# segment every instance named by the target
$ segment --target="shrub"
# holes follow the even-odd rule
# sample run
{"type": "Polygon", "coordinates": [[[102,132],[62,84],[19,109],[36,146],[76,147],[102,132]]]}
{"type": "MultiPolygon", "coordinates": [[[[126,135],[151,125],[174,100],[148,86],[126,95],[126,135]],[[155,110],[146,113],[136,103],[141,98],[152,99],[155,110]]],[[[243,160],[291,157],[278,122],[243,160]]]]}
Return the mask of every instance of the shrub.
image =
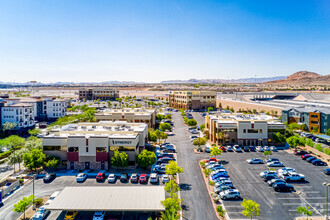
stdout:
{"type": "Polygon", "coordinates": [[[216,209],[218,213],[222,218],[226,212],[221,205],[218,205],[216,209]]]}
{"type": "Polygon", "coordinates": [[[200,161],[200,164],[203,169],[205,168],[205,162],[204,161],[200,161]]]}
{"type": "Polygon", "coordinates": [[[42,204],[43,200],[42,198],[36,198],[34,201],[34,205],[39,206],[42,204]]]}
{"type": "Polygon", "coordinates": [[[22,178],[20,178],[19,181],[21,185],[24,183],[24,179],[22,178]]]}
{"type": "Polygon", "coordinates": [[[215,182],[211,181],[209,181],[209,185],[214,186],[215,184],[215,182]]]}
{"type": "Polygon", "coordinates": [[[321,144],[317,144],[315,145],[315,149],[316,149],[321,152],[323,152],[323,146],[322,148],[321,144]]]}
{"type": "Polygon", "coordinates": [[[330,148],[325,148],[324,150],[324,154],[325,153],[328,155],[330,155],[330,148]]]}
{"type": "Polygon", "coordinates": [[[8,157],[12,152],[13,151],[10,150],[6,151],[0,154],[0,159],[2,159],[8,157]]]}

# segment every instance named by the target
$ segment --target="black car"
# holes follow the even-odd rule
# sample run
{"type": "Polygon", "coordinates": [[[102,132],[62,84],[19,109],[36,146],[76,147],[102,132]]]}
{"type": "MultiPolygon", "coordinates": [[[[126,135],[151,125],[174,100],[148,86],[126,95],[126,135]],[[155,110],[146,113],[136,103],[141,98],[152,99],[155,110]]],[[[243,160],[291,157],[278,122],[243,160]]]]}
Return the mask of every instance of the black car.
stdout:
{"type": "Polygon", "coordinates": [[[323,162],[325,161],[318,160],[317,161],[313,161],[312,164],[316,166],[327,166],[327,163],[323,162]]]}
{"type": "Polygon", "coordinates": [[[243,149],[245,152],[249,152],[250,150],[249,146],[244,146],[243,149]]]}
{"type": "Polygon", "coordinates": [[[295,151],[294,154],[297,155],[301,155],[308,154],[308,152],[304,151],[295,151]]]}
{"type": "Polygon", "coordinates": [[[176,153],[176,150],[173,148],[167,148],[169,149],[165,149],[164,148],[163,153],[176,153]]]}
{"type": "Polygon", "coordinates": [[[278,192],[291,192],[295,189],[294,188],[292,185],[285,183],[277,183],[279,184],[274,184],[273,187],[274,190],[278,192]]]}
{"type": "Polygon", "coordinates": [[[249,147],[250,151],[255,152],[256,150],[257,149],[253,146],[251,146],[249,147]]]}
{"type": "Polygon", "coordinates": [[[318,158],[311,156],[313,157],[308,157],[306,160],[307,162],[312,163],[313,160],[318,158]]]}
{"type": "Polygon", "coordinates": [[[278,178],[276,175],[265,175],[263,178],[264,181],[266,182],[273,179],[278,178]]]}
{"type": "Polygon", "coordinates": [[[169,153],[161,153],[158,155],[157,156],[158,159],[163,157],[167,157],[174,158],[174,155],[169,153]]]}
{"type": "Polygon", "coordinates": [[[120,177],[120,181],[123,182],[128,182],[128,180],[129,178],[127,173],[122,173],[120,177]]]}
{"type": "Polygon", "coordinates": [[[48,174],[43,178],[43,182],[45,183],[53,181],[56,177],[56,174],[54,173],[50,173],[52,174],[48,174]]]}
{"type": "Polygon", "coordinates": [[[330,175],[330,168],[328,168],[324,170],[324,172],[326,175],[330,175]]]}

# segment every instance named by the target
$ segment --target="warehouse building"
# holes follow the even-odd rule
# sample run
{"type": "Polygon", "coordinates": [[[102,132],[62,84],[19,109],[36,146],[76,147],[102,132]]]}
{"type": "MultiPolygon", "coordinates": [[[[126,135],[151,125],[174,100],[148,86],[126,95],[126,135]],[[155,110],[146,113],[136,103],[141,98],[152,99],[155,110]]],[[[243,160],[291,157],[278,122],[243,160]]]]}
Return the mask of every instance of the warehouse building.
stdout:
{"type": "Polygon", "coordinates": [[[105,101],[108,100],[114,100],[117,98],[119,98],[119,90],[113,88],[107,87],[95,87],[93,88],[79,88],[79,100],[83,101],[90,100],[97,100],[97,99],[105,101]]]}

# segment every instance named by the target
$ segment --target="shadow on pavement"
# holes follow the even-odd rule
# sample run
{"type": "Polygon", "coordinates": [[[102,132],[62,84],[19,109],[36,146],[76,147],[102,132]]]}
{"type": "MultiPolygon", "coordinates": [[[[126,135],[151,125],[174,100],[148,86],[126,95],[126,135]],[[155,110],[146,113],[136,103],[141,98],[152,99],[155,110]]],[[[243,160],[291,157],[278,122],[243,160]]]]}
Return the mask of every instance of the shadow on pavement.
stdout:
{"type": "Polygon", "coordinates": [[[183,183],[179,185],[182,192],[183,191],[190,191],[191,189],[191,184],[183,183]]]}

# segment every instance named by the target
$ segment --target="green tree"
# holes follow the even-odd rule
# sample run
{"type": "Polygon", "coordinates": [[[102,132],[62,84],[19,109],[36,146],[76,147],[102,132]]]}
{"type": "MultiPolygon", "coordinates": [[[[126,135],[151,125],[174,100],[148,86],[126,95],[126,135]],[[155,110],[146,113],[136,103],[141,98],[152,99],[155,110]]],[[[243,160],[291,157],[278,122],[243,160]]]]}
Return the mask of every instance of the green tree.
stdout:
{"type": "Polygon", "coordinates": [[[308,209],[310,209],[309,205],[308,207],[303,207],[301,206],[297,208],[297,210],[299,214],[303,214],[306,215],[307,220],[308,220],[308,216],[311,216],[313,213],[314,212],[308,209]]]}
{"type": "Polygon", "coordinates": [[[299,137],[295,136],[290,136],[292,137],[286,138],[286,142],[288,143],[290,147],[296,148],[299,144],[300,143],[299,141],[299,137]]]}
{"type": "Polygon", "coordinates": [[[202,151],[201,147],[199,146],[204,145],[205,145],[207,141],[205,140],[207,139],[199,137],[197,138],[193,141],[193,145],[196,146],[198,146],[197,150],[200,151],[202,151]]]}
{"type": "Polygon", "coordinates": [[[108,108],[111,108],[112,107],[112,103],[109,101],[107,101],[108,108]]]}
{"type": "Polygon", "coordinates": [[[31,151],[24,153],[23,158],[24,166],[28,168],[30,170],[34,170],[43,166],[46,159],[46,157],[42,150],[38,149],[32,149],[31,151]]]}
{"type": "Polygon", "coordinates": [[[165,166],[165,173],[171,176],[172,178],[173,179],[175,175],[179,173],[183,173],[184,171],[183,167],[182,166],[178,166],[177,162],[173,161],[169,161],[169,164],[165,166]]]}
{"type": "Polygon", "coordinates": [[[223,103],[219,102],[219,109],[222,109],[222,104],[223,103]]]}
{"type": "Polygon", "coordinates": [[[163,131],[167,131],[165,130],[171,131],[172,128],[170,124],[168,123],[162,123],[159,125],[159,129],[163,131]]]}
{"type": "Polygon", "coordinates": [[[156,114],[156,120],[161,121],[163,120],[164,116],[161,114],[156,114]]]}
{"type": "Polygon", "coordinates": [[[161,131],[160,135],[160,139],[165,140],[166,143],[166,139],[168,138],[168,136],[165,132],[161,131]]]}
{"type": "Polygon", "coordinates": [[[23,161],[23,156],[25,152],[25,150],[24,149],[18,150],[13,152],[8,156],[7,160],[9,165],[14,165],[14,174],[16,170],[15,169],[15,164],[19,163],[19,170],[21,169],[20,166],[20,165],[23,161]]]}
{"type": "Polygon", "coordinates": [[[26,142],[25,144],[25,148],[30,151],[30,150],[35,149],[42,149],[42,139],[34,137],[35,136],[30,136],[26,142]]]}
{"type": "Polygon", "coordinates": [[[272,155],[272,152],[268,150],[266,151],[264,151],[264,155],[267,156],[272,155]]]}
{"type": "Polygon", "coordinates": [[[206,177],[209,177],[210,173],[211,175],[212,170],[210,169],[204,168],[203,170],[203,174],[204,173],[206,177]]]}
{"type": "Polygon", "coordinates": [[[2,136],[3,134],[5,137],[9,135],[7,134],[10,134],[12,130],[14,130],[16,128],[17,124],[15,123],[9,122],[5,122],[4,124],[3,122],[2,128],[1,128],[3,132],[2,136]]]}
{"type": "Polygon", "coordinates": [[[312,127],[312,133],[317,134],[318,132],[318,127],[314,126],[316,127],[312,127]]]}
{"type": "Polygon", "coordinates": [[[330,136],[330,127],[326,132],[325,134],[329,136],[330,136]]]}
{"type": "Polygon", "coordinates": [[[114,151],[114,156],[111,157],[111,163],[113,166],[120,167],[127,167],[128,163],[128,155],[124,152],[120,152],[117,150],[114,151]]]}
{"type": "Polygon", "coordinates": [[[319,150],[317,151],[323,152],[323,148],[321,144],[319,143],[315,145],[315,149],[319,150]]]}
{"type": "Polygon", "coordinates": [[[230,108],[230,111],[234,113],[235,112],[233,108],[230,108]]]}
{"type": "Polygon", "coordinates": [[[199,129],[203,132],[205,128],[205,124],[201,124],[199,127],[199,129]]]}
{"type": "Polygon", "coordinates": [[[214,110],[214,108],[212,107],[208,107],[207,110],[209,112],[214,110]]]}
{"type": "Polygon", "coordinates": [[[12,135],[8,137],[3,140],[4,145],[7,146],[14,148],[14,149],[19,146],[24,146],[25,142],[25,139],[16,135],[12,135]]]}
{"type": "Polygon", "coordinates": [[[146,168],[150,166],[155,163],[157,159],[155,153],[147,150],[142,150],[142,151],[137,157],[137,163],[142,167],[146,168]]]}
{"type": "Polygon", "coordinates": [[[54,168],[59,164],[59,160],[54,157],[54,158],[48,160],[46,164],[47,167],[54,168]]]}
{"type": "Polygon", "coordinates": [[[260,210],[260,205],[257,203],[251,200],[249,200],[243,199],[243,203],[242,201],[241,205],[243,208],[242,214],[247,217],[250,217],[252,219],[253,216],[259,216],[260,210]]]}
{"type": "Polygon", "coordinates": [[[221,205],[218,205],[216,209],[219,215],[219,216],[223,217],[226,212],[221,205]]]}
{"type": "Polygon", "coordinates": [[[280,132],[276,132],[278,133],[273,133],[272,136],[274,142],[277,143],[284,143],[286,139],[285,138],[280,132]]]}
{"type": "Polygon", "coordinates": [[[173,194],[171,197],[167,198],[163,201],[161,201],[161,203],[164,207],[166,211],[164,212],[171,215],[169,216],[175,217],[173,218],[169,218],[172,220],[179,219],[178,211],[181,210],[181,205],[180,207],[181,201],[176,194],[173,194]]]}
{"type": "Polygon", "coordinates": [[[167,119],[171,120],[172,119],[172,115],[171,114],[167,114],[167,116],[166,114],[164,118],[167,119]]]}
{"type": "Polygon", "coordinates": [[[217,147],[218,146],[213,146],[211,149],[210,156],[215,156],[217,158],[218,155],[219,157],[222,153],[222,150],[217,147]]]}
{"type": "Polygon", "coordinates": [[[179,190],[180,192],[180,188],[175,181],[176,180],[170,180],[169,182],[165,183],[165,187],[164,187],[167,192],[172,196],[173,194],[178,193],[179,190]]]}
{"type": "Polygon", "coordinates": [[[41,133],[41,130],[37,128],[33,128],[35,129],[31,129],[27,132],[32,136],[36,136],[41,133]]]}
{"type": "Polygon", "coordinates": [[[14,208],[11,210],[18,213],[24,213],[24,220],[25,218],[25,212],[27,208],[31,205],[34,198],[33,194],[28,197],[22,197],[24,198],[15,204],[14,203],[14,208]]]}
{"type": "Polygon", "coordinates": [[[186,124],[189,126],[196,126],[197,125],[197,121],[194,119],[188,119],[186,124]]]}
{"type": "Polygon", "coordinates": [[[307,146],[314,147],[315,143],[310,139],[307,139],[306,144],[307,146]]]}

